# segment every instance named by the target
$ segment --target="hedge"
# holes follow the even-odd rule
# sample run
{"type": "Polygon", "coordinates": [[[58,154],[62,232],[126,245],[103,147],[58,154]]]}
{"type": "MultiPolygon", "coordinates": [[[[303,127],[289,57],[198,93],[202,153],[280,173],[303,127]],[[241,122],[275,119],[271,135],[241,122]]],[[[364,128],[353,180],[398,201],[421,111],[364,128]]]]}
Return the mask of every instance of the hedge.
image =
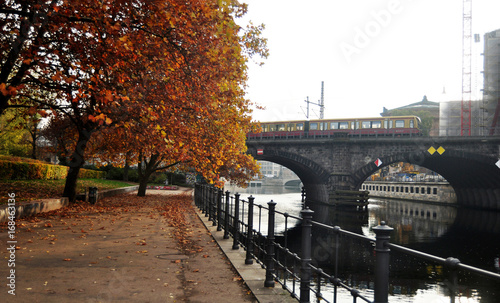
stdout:
{"type": "Polygon", "coordinates": [[[84,179],[102,179],[106,176],[106,172],[104,171],[100,171],[96,170],[88,169],[81,168],[79,172],[79,173],[78,177],[84,179]]]}
{"type": "MultiPolygon", "coordinates": [[[[26,162],[12,161],[0,159],[0,179],[15,180],[24,180],[37,179],[50,180],[65,179],[68,173],[69,167],[65,166],[49,164],[35,161],[26,162]]],[[[79,178],[103,178],[106,172],[86,169],[80,169],[79,178]]]]}

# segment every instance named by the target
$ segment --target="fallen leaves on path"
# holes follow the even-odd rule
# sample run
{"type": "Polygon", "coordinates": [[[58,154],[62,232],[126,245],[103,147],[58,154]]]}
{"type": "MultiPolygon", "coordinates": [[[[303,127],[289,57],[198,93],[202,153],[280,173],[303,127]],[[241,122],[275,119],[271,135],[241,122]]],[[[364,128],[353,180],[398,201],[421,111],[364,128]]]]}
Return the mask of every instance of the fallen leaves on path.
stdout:
{"type": "Polygon", "coordinates": [[[192,205],[192,196],[186,194],[169,196],[169,199],[164,203],[155,208],[167,219],[170,226],[175,227],[174,236],[177,240],[180,247],[185,254],[189,254],[201,252],[204,248],[191,239],[193,232],[193,230],[191,225],[186,218],[187,213],[194,213],[194,209],[192,205]]]}

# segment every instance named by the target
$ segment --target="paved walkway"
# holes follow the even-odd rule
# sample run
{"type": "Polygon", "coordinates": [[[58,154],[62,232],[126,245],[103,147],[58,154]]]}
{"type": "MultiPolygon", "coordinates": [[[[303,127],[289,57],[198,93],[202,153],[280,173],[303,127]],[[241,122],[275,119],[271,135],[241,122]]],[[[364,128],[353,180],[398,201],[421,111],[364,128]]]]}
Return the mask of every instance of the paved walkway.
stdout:
{"type": "MultiPolygon", "coordinates": [[[[0,275],[4,281],[0,284],[1,301],[10,302],[227,302],[257,302],[256,298],[247,286],[256,281],[243,281],[210,233],[202,223],[191,206],[172,207],[180,196],[164,196],[180,193],[176,191],[158,191],[148,190],[147,197],[138,197],[132,194],[103,199],[96,205],[71,206],[60,210],[16,221],[16,249],[14,254],[3,248],[0,252],[0,275]],[[8,276],[14,275],[15,291],[7,286],[8,276]],[[174,222],[171,218],[180,214],[184,221],[174,222]],[[8,294],[9,289],[15,296],[8,294]]],[[[0,247],[8,246],[8,225],[4,224],[0,226],[0,247]]],[[[280,302],[281,299],[265,299],[260,302],[280,302]]]]}
{"type": "Polygon", "coordinates": [[[246,251],[240,247],[238,250],[232,250],[233,239],[223,239],[224,231],[217,231],[217,227],[213,225],[201,211],[197,211],[200,218],[211,233],[213,237],[217,242],[221,249],[231,262],[238,272],[247,286],[249,287],[260,303],[283,303],[287,302],[294,303],[298,302],[291,297],[290,293],[282,289],[281,285],[276,283],[275,288],[268,288],[264,287],[265,275],[266,271],[258,264],[254,260],[253,264],[249,265],[245,264],[246,255],[246,251]]]}

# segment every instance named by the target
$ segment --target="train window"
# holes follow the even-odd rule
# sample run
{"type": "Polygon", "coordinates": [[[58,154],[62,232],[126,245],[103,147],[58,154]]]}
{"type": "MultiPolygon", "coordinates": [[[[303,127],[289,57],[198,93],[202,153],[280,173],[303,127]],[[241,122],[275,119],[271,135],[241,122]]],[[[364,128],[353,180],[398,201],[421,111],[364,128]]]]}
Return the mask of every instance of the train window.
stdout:
{"type": "Polygon", "coordinates": [[[348,129],[349,127],[349,122],[340,122],[339,125],[339,129],[348,129]]]}
{"type": "Polygon", "coordinates": [[[339,129],[339,123],[337,122],[331,122],[330,125],[330,129],[339,129]]]}
{"type": "Polygon", "coordinates": [[[395,127],[398,128],[404,128],[405,122],[404,124],[404,120],[396,120],[395,123],[395,127]]]}
{"type": "Polygon", "coordinates": [[[414,120],[410,120],[409,122],[410,122],[409,126],[410,128],[414,128],[414,120]]]}
{"type": "Polygon", "coordinates": [[[381,121],[372,121],[371,124],[371,128],[381,128],[381,121]]]}
{"type": "Polygon", "coordinates": [[[294,131],[295,129],[295,124],[291,123],[287,125],[287,131],[294,131]]]}
{"type": "Polygon", "coordinates": [[[393,128],[393,122],[391,119],[389,122],[389,128],[393,128]]]}
{"type": "Polygon", "coordinates": [[[363,121],[361,125],[361,126],[363,129],[370,128],[371,128],[371,122],[369,121],[363,121]]]}
{"type": "Polygon", "coordinates": [[[318,123],[310,123],[310,130],[318,130],[318,123]]]}
{"type": "Polygon", "coordinates": [[[384,128],[387,129],[388,127],[388,120],[384,120],[384,128]]]}
{"type": "Polygon", "coordinates": [[[355,124],[354,128],[355,127],[354,129],[359,129],[359,121],[356,121],[355,124]]]}
{"type": "Polygon", "coordinates": [[[269,126],[267,125],[263,125],[261,126],[262,128],[262,132],[268,132],[269,130],[269,126]]]}
{"type": "Polygon", "coordinates": [[[277,126],[277,130],[280,131],[284,131],[285,129],[285,124],[280,124],[278,125],[277,126]]]}
{"type": "Polygon", "coordinates": [[[297,123],[296,125],[296,129],[297,131],[301,130],[300,131],[304,129],[304,124],[302,123],[297,123]]]}
{"type": "Polygon", "coordinates": [[[276,126],[274,125],[270,125],[269,128],[270,133],[271,132],[276,131],[276,126]]]}

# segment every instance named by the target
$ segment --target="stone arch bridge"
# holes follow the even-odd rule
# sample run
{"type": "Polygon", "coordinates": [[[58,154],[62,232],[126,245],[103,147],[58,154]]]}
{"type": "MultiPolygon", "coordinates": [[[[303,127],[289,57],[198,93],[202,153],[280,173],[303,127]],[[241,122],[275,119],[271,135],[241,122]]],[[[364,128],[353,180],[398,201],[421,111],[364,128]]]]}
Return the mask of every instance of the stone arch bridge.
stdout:
{"type": "Polygon", "coordinates": [[[372,174],[383,167],[396,162],[406,162],[431,169],[446,178],[456,192],[458,204],[469,207],[500,210],[500,168],[496,165],[500,158],[500,137],[438,137],[382,138],[344,138],[247,140],[248,151],[258,160],[264,160],[280,164],[294,171],[299,177],[304,185],[308,199],[327,203],[329,192],[338,189],[358,190],[363,182],[372,174]]]}

